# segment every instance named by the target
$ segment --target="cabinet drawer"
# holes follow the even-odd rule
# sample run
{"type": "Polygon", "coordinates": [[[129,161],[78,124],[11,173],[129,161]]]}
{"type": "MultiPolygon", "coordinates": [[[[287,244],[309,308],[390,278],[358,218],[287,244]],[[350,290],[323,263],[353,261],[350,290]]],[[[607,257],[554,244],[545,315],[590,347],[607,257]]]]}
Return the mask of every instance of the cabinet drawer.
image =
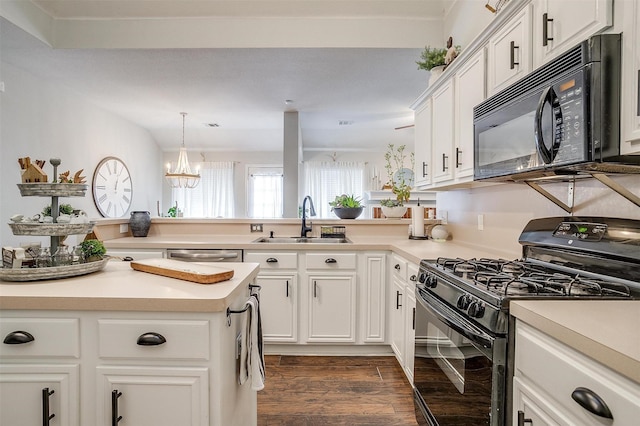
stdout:
{"type": "Polygon", "coordinates": [[[554,411],[563,413],[575,419],[575,424],[586,425],[600,425],[603,418],[590,413],[573,400],[572,393],[578,388],[585,388],[598,395],[607,405],[615,419],[607,425],[622,425],[635,424],[640,410],[640,390],[636,384],[612,370],[545,334],[518,321],[516,335],[515,376],[548,394],[548,401],[554,405],[554,411]]]}
{"type": "Polygon", "coordinates": [[[0,358],[23,357],[71,357],[78,358],[80,354],[79,343],[79,319],[72,318],[68,319],[52,318],[2,318],[0,322],[0,335],[3,341],[32,340],[25,343],[18,344],[0,343],[0,358]],[[32,336],[33,340],[27,336],[32,336]]]}
{"type": "Polygon", "coordinates": [[[393,277],[397,278],[403,282],[407,282],[407,261],[404,259],[394,254],[391,259],[391,269],[393,277]]]}
{"type": "Polygon", "coordinates": [[[306,265],[307,269],[323,269],[327,270],[344,269],[355,269],[356,265],[356,253],[342,253],[338,254],[332,253],[308,253],[306,256],[306,265]]]}
{"type": "Polygon", "coordinates": [[[99,357],[104,358],[130,358],[165,359],[186,359],[209,360],[209,321],[193,321],[115,320],[103,319],[98,321],[99,347],[99,357]],[[151,333],[162,336],[156,336],[151,333]]]}
{"type": "Polygon", "coordinates": [[[260,263],[260,270],[281,269],[297,269],[297,253],[275,253],[271,252],[267,253],[251,252],[247,252],[245,255],[245,262],[249,262],[260,263]]]}

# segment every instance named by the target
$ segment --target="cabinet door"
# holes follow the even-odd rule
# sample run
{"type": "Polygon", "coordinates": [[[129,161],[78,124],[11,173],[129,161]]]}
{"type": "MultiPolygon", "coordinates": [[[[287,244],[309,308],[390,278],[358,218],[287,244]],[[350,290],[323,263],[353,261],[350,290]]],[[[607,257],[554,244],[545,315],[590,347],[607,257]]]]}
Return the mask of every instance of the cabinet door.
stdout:
{"type": "Polygon", "coordinates": [[[414,173],[416,187],[422,187],[427,186],[431,184],[432,168],[431,156],[432,150],[432,115],[431,98],[428,98],[420,108],[416,110],[415,115],[414,140],[415,164],[415,169],[414,173]]]}
{"type": "Polygon", "coordinates": [[[308,342],[355,342],[356,302],[356,283],[355,276],[351,274],[330,276],[326,275],[310,275],[308,283],[309,305],[309,325],[308,342]]]}
{"type": "Polygon", "coordinates": [[[77,426],[79,418],[79,382],[78,365],[40,365],[18,364],[5,364],[0,366],[0,425],[21,426],[43,425],[45,418],[50,418],[51,425],[62,425],[77,426]]]}
{"type": "Polygon", "coordinates": [[[450,80],[437,90],[432,96],[433,108],[432,118],[433,130],[432,177],[434,183],[441,182],[452,179],[453,175],[452,160],[452,155],[454,143],[453,122],[454,124],[454,97],[453,82],[451,78],[450,80]]]}
{"type": "Polygon", "coordinates": [[[487,78],[488,95],[492,95],[525,76],[531,69],[531,6],[527,5],[488,41],[488,54],[487,78]]]}
{"type": "Polygon", "coordinates": [[[209,426],[209,372],[207,368],[177,368],[126,366],[115,367],[103,366],[97,368],[97,425],[110,426],[121,416],[118,426],[209,426]]]}
{"type": "Polygon", "coordinates": [[[556,426],[574,424],[574,422],[566,418],[560,413],[552,407],[546,399],[545,395],[534,388],[526,384],[526,381],[516,377],[513,381],[513,394],[514,402],[512,425],[527,424],[531,424],[537,426],[556,426]],[[518,420],[519,416],[521,420],[518,420]]]}
{"type": "Polygon", "coordinates": [[[392,304],[390,308],[391,314],[391,346],[400,365],[404,367],[405,361],[405,309],[405,283],[395,278],[393,280],[391,299],[392,304]]]}
{"type": "MultiPolygon", "coordinates": [[[[415,353],[415,316],[416,302],[415,293],[407,289],[406,297],[405,318],[405,355],[404,370],[409,382],[413,384],[414,357],[415,353]]],[[[410,281],[409,286],[414,286],[415,282],[410,281]]]]}
{"type": "Polygon", "coordinates": [[[474,135],[473,108],[485,99],[485,54],[483,48],[465,63],[455,75],[455,106],[456,110],[455,119],[456,139],[454,157],[450,163],[453,165],[455,177],[459,179],[473,177],[474,159],[474,135]]]}
{"type": "Polygon", "coordinates": [[[621,151],[622,155],[640,154],[640,42],[640,1],[627,1],[618,6],[623,8],[625,23],[623,41],[623,53],[624,51],[622,92],[623,102],[623,115],[622,119],[623,137],[621,151]]]}
{"type": "Polygon", "coordinates": [[[539,66],[571,48],[592,35],[612,25],[612,14],[613,0],[537,0],[534,4],[534,29],[533,33],[534,59],[534,68],[539,66]]]}
{"type": "Polygon", "coordinates": [[[289,275],[259,275],[257,279],[257,284],[261,286],[260,293],[260,301],[264,342],[297,342],[297,279],[295,274],[289,275]]]}
{"type": "Polygon", "coordinates": [[[363,335],[363,341],[371,343],[382,343],[385,339],[385,297],[386,287],[385,283],[386,269],[386,256],[383,254],[364,254],[364,271],[358,275],[363,277],[362,288],[362,295],[359,299],[361,302],[359,306],[361,313],[361,328],[363,335]]]}

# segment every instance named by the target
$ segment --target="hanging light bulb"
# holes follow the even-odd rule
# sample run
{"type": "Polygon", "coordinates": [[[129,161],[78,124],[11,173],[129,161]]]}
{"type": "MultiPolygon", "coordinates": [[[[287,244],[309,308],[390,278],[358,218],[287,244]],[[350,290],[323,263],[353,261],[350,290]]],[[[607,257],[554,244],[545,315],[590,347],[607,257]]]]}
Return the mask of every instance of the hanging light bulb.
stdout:
{"type": "Polygon", "coordinates": [[[167,172],[165,176],[169,184],[173,188],[193,188],[197,186],[200,180],[200,175],[196,169],[196,173],[192,173],[188,160],[187,153],[184,141],[185,127],[185,118],[188,113],[181,112],[183,119],[183,129],[182,144],[180,148],[178,160],[175,169],[171,173],[171,165],[167,164],[167,172]]]}

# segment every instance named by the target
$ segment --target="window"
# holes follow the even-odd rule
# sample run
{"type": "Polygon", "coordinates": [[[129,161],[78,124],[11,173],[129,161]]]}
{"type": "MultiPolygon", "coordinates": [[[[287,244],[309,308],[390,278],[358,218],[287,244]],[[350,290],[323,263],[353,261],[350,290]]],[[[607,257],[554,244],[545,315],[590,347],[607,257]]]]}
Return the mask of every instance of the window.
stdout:
{"type": "Polygon", "coordinates": [[[205,162],[194,164],[200,166],[200,171],[201,179],[197,187],[191,189],[181,188],[176,188],[172,189],[172,206],[177,203],[178,207],[183,213],[183,217],[199,217],[234,218],[234,162],[205,162]]]}
{"type": "Polygon", "coordinates": [[[255,167],[249,166],[247,180],[247,216],[250,218],[283,218],[283,171],[282,167],[255,167]]]}
{"type": "Polygon", "coordinates": [[[365,183],[365,174],[366,164],[359,162],[304,162],[305,186],[305,195],[310,195],[313,200],[318,219],[319,218],[335,218],[335,216],[331,211],[331,207],[328,203],[334,200],[336,196],[343,194],[354,195],[364,201],[365,183]]]}

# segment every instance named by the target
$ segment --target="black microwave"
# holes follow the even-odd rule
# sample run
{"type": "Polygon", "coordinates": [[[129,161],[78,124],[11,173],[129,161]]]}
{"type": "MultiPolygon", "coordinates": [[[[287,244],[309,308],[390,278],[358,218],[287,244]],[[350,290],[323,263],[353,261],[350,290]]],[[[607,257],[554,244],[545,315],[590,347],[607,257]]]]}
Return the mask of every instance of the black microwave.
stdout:
{"type": "Polygon", "coordinates": [[[574,175],[583,172],[626,172],[639,173],[640,156],[620,156],[620,112],[621,34],[605,34],[592,37],[474,107],[474,179],[513,181],[560,175],[574,175]]]}

